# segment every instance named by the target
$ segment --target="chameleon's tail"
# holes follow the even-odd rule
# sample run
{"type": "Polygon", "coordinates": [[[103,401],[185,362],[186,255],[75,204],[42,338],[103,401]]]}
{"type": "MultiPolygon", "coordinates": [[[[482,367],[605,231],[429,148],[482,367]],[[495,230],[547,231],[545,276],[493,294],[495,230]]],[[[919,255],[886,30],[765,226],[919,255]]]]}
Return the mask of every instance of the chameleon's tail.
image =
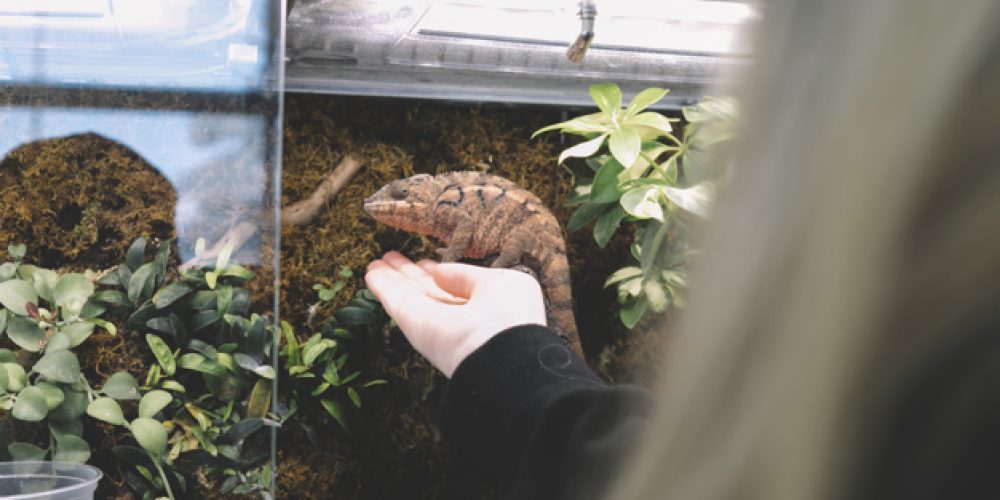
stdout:
{"type": "Polygon", "coordinates": [[[569,268],[566,256],[562,253],[552,253],[542,264],[540,271],[540,279],[549,307],[550,325],[557,330],[567,341],[570,347],[583,358],[584,355],[578,332],[574,314],[569,268]]]}

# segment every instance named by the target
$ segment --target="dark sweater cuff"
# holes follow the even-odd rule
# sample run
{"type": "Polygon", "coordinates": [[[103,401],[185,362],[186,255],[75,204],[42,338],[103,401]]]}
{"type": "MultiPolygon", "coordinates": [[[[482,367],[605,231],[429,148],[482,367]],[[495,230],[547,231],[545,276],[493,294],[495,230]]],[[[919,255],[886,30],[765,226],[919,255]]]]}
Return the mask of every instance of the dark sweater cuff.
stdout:
{"type": "Polygon", "coordinates": [[[532,427],[527,425],[552,397],[577,389],[606,386],[551,328],[538,325],[521,325],[501,332],[466,358],[456,369],[445,393],[443,430],[457,456],[478,460],[484,467],[496,467],[516,456],[530,436],[524,433],[532,427]]]}

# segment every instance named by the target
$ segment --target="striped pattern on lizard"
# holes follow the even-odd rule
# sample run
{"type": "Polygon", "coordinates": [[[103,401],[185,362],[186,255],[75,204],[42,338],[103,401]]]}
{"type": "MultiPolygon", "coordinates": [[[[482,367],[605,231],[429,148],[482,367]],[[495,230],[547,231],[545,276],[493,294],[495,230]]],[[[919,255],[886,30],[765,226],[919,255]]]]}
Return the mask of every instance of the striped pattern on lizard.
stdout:
{"type": "Polygon", "coordinates": [[[420,174],[390,183],[365,200],[364,210],[377,220],[390,226],[419,234],[432,236],[445,242],[447,246],[437,250],[446,263],[464,258],[479,259],[496,256],[490,267],[507,268],[520,264],[534,271],[543,289],[551,324],[578,354],[583,355],[574,316],[570,275],[562,229],[555,218],[538,197],[507,179],[483,173],[463,171],[436,175],[420,174]]]}

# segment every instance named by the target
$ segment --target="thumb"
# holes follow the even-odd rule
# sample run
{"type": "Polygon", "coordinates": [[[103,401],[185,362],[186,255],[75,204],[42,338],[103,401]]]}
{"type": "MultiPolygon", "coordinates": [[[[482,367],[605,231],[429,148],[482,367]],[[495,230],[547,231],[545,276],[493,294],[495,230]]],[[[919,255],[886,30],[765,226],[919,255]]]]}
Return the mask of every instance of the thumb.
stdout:
{"type": "Polygon", "coordinates": [[[470,298],[477,285],[489,277],[489,269],[461,263],[440,263],[427,268],[437,285],[443,290],[457,297],[470,298]]]}

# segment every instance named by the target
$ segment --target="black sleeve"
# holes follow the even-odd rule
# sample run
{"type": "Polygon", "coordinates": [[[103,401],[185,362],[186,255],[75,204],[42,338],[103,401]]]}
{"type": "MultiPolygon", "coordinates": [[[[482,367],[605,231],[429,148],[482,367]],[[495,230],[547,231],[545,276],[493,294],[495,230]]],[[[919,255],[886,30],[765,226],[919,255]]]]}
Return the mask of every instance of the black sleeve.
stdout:
{"type": "Polygon", "coordinates": [[[623,460],[627,459],[637,436],[644,427],[650,400],[646,391],[634,386],[609,386],[596,376],[588,367],[551,329],[537,325],[526,325],[504,330],[463,361],[456,370],[445,393],[443,431],[458,460],[471,462],[496,477],[503,498],[522,499],[586,499],[600,496],[623,460]]]}

